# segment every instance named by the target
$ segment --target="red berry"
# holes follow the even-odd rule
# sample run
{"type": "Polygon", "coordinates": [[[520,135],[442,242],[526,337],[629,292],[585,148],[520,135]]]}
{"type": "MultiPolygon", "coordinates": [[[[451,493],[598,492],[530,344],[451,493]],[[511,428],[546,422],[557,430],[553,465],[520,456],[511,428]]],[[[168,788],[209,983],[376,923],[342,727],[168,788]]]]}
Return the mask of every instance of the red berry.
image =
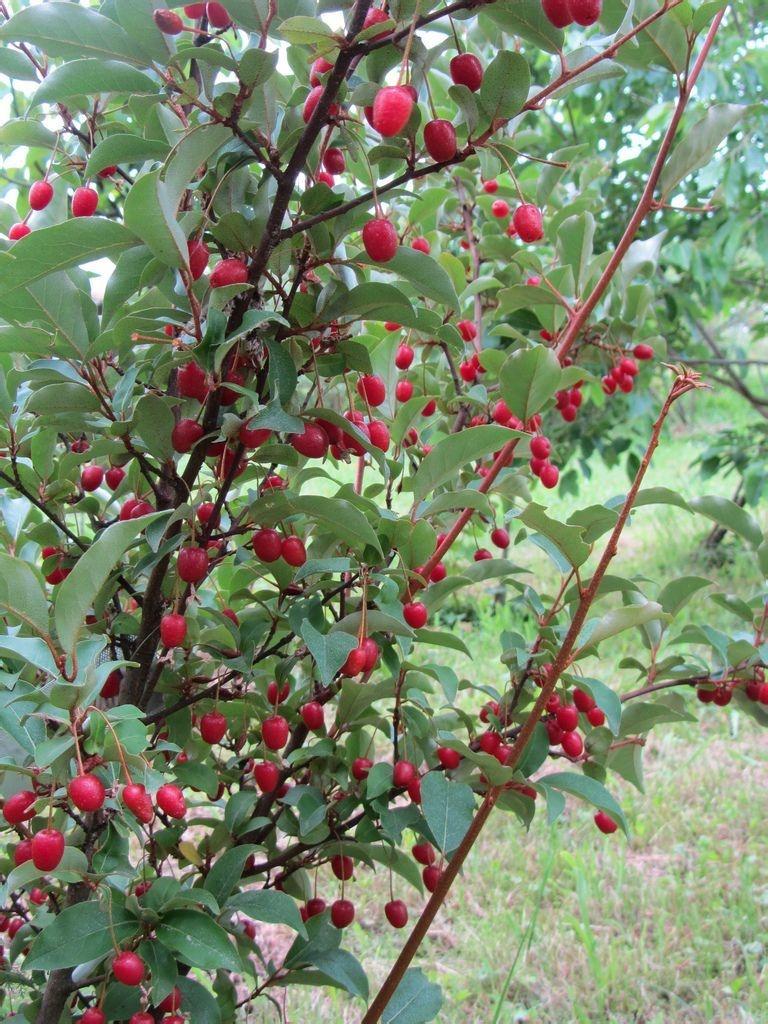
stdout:
{"type": "Polygon", "coordinates": [[[92,492],[98,489],[102,484],[104,477],[104,471],[102,467],[95,465],[84,466],[81,472],[81,486],[84,491],[88,492],[92,492]]]}
{"type": "Polygon", "coordinates": [[[162,642],[166,648],[173,648],[182,646],[186,637],[187,629],[187,623],[184,615],[176,613],[171,613],[163,616],[160,623],[160,634],[162,642]]]}
{"type": "Polygon", "coordinates": [[[398,370],[408,370],[414,360],[414,349],[409,345],[403,344],[397,346],[397,350],[394,354],[394,364],[398,370]]]}
{"type": "Polygon", "coordinates": [[[503,528],[497,528],[492,531],[490,539],[495,546],[505,550],[510,544],[510,539],[508,531],[503,528]]]}
{"type": "Polygon", "coordinates": [[[594,816],[594,820],[599,830],[605,834],[611,834],[617,831],[619,825],[608,814],[603,811],[598,811],[594,816]]]}
{"type": "Polygon", "coordinates": [[[199,583],[205,576],[208,570],[209,561],[206,549],[190,546],[181,548],[178,555],[177,566],[179,576],[185,583],[199,583]]]}
{"type": "Polygon", "coordinates": [[[415,238],[411,244],[411,248],[416,251],[418,251],[428,255],[431,251],[431,247],[427,239],[422,236],[419,236],[415,238]]]}
{"type": "Polygon", "coordinates": [[[281,546],[281,556],[286,563],[294,567],[301,567],[306,561],[306,552],[304,544],[300,538],[293,536],[289,536],[282,541],[281,546]]]}
{"type": "Polygon", "coordinates": [[[80,187],[74,192],[71,203],[71,212],[74,217],[89,217],[93,215],[97,208],[99,200],[98,192],[91,188],[87,187],[80,187]]]}
{"type": "Polygon", "coordinates": [[[101,808],[105,800],[105,788],[101,781],[96,775],[89,773],[84,773],[73,778],[68,785],[68,794],[71,801],[77,809],[86,812],[93,812],[101,808]]]}
{"type": "Polygon", "coordinates": [[[259,560],[270,563],[274,562],[281,557],[282,549],[282,539],[280,535],[276,530],[270,529],[261,529],[254,533],[252,539],[252,545],[254,552],[259,560]]]}
{"type": "Polygon", "coordinates": [[[194,420],[189,418],[185,418],[180,420],[173,428],[171,436],[171,443],[174,450],[178,453],[188,453],[194,447],[204,434],[204,430],[201,424],[194,420]]]}
{"type": "Polygon", "coordinates": [[[361,646],[365,649],[365,659],[364,670],[368,672],[373,670],[378,662],[380,653],[378,645],[370,636],[363,639],[361,646]]]}
{"type": "Polygon", "coordinates": [[[25,223],[21,222],[12,225],[8,232],[8,238],[12,241],[16,241],[21,239],[31,233],[31,228],[25,223]]]}
{"type": "Polygon", "coordinates": [[[417,778],[417,774],[415,766],[409,760],[400,760],[394,764],[393,771],[393,784],[395,788],[402,789],[406,788],[413,779],[417,778]]]}
{"type": "Polygon", "coordinates": [[[395,396],[398,402],[403,402],[408,401],[413,395],[414,390],[413,385],[410,381],[404,379],[398,381],[395,388],[395,396]]]}
{"type": "Polygon", "coordinates": [[[374,100],[371,119],[372,127],[384,137],[391,137],[400,133],[409,121],[413,109],[414,99],[408,90],[402,86],[386,86],[378,91],[374,100]]]}
{"type": "Polygon", "coordinates": [[[372,420],[368,425],[368,429],[371,443],[385,453],[389,448],[390,444],[390,434],[389,429],[383,421],[379,420],[372,420]]]}
{"type": "Polygon", "coordinates": [[[203,403],[207,398],[210,390],[205,372],[196,362],[192,361],[183,365],[178,371],[177,382],[179,394],[183,397],[195,399],[203,403]]]}
{"type": "Polygon", "coordinates": [[[207,247],[200,239],[188,241],[188,264],[193,280],[198,280],[207,268],[209,260],[209,253],[207,247]]]}
{"type": "Polygon", "coordinates": [[[253,770],[254,779],[258,788],[263,792],[273,792],[278,786],[280,779],[280,774],[278,766],[272,762],[264,761],[254,765],[253,770]]]}
{"type": "Polygon", "coordinates": [[[515,211],[513,218],[514,227],[522,241],[528,243],[540,240],[543,236],[543,222],[540,209],[532,204],[522,204],[515,211]]]}
{"type": "Polygon", "coordinates": [[[143,784],[137,783],[129,783],[123,787],[121,795],[122,802],[134,815],[141,822],[148,824],[154,816],[154,811],[151,799],[143,784]]]}
{"type": "Polygon", "coordinates": [[[461,320],[456,325],[462,338],[466,342],[472,342],[478,335],[478,329],[474,322],[470,320],[461,320]]]}
{"type": "Polygon", "coordinates": [[[3,816],[9,825],[17,825],[34,817],[34,805],[37,798],[34,792],[30,791],[23,791],[14,794],[6,799],[3,806],[3,816]]]}
{"type": "Polygon", "coordinates": [[[102,1010],[95,1008],[87,1008],[79,1019],[79,1024],[106,1024],[107,1019],[106,1016],[102,1010]]]}
{"type": "Polygon", "coordinates": [[[394,899],[386,903],[384,908],[386,917],[389,922],[394,928],[401,929],[407,925],[408,919],[408,910],[406,905],[402,900],[394,899]]]}
{"type": "Polygon", "coordinates": [[[166,9],[154,10],[153,16],[154,21],[160,31],[169,35],[177,35],[183,31],[184,24],[181,18],[176,12],[166,9]]]}
{"type": "Polygon", "coordinates": [[[578,726],[578,711],[575,706],[564,705],[557,708],[556,715],[556,719],[558,724],[563,731],[568,732],[575,730],[578,726]]]}
{"type": "Polygon", "coordinates": [[[211,745],[218,743],[222,740],[227,731],[228,725],[226,717],[219,711],[213,710],[206,713],[201,717],[199,725],[202,739],[207,743],[211,745]]]}
{"type": "Polygon", "coordinates": [[[488,549],[484,548],[481,548],[476,550],[473,557],[474,561],[478,562],[484,560],[492,559],[493,557],[492,553],[488,549]]]}
{"type": "Polygon", "coordinates": [[[340,174],[344,172],[346,168],[345,158],[342,150],[336,147],[330,147],[325,152],[323,158],[323,165],[326,171],[330,174],[340,174]]]}
{"type": "Polygon", "coordinates": [[[29,190],[28,199],[31,209],[35,211],[40,211],[46,208],[52,200],[54,193],[53,187],[48,180],[40,180],[33,183],[29,190]]]}
{"type": "Polygon", "coordinates": [[[166,814],[175,819],[184,819],[187,809],[185,799],[182,791],[178,786],[171,784],[164,784],[157,790],[156,799],[157,804],[166,814]]]}
{"type": "Polygon", "coordinates": [[[427,417],[431,415],[435,412],[437,403],[435,399],[430,399],[421,410],[421,416],[427,417]]]}
{"type": "MultiPolygon", "coordinates": [[[[147,1012],[138,1011],[132,1015],[128,1024],[155,1024],[155,1019],[152,1014],[147,1012]]],[[[202,4],[200,5],[190,5],[193,6],[205,6],[202,4]]]]}
{"type": "Polygon", "coordinates": [[[654,352],[653,348],[649,345],[641,343],[635,346],[633,350],[633,354],[637,360],[649,360],[653,358],[654,352]]]}
{"type": "Polygon", "coordinates": [[[232,24],[232,20],[225,6],[219,2],[208,2],[206,5],[206,14],[210,25],[216,28],[227,28],[232,24]]]}
{"type": "Polygon", "coordinates": [[[488,194],[495,194],[498,190],[498,182],[494,179],[490,179],[483,182],[482,185],[483,190],[488,194]]]}
{"type": "Polygon", "coordinates": [[[112,698],[118,695],[122,681],[123,675],[121,669],[114,669],[108,676],[100,692],[101,696],[106,699],[112,698]]]}
{"type": "Polygon", "coordinates": [[[372,407],[378,407],[385,401],[386,395],[386,389],[383,379],[377,375],[362,375],[357,382],[357,390],[359,395],[372,407]]]}
{"type": "Polygon", "coordinates": [[[373,762],[369,759],[364,757],[359,757],[354,760],[351,769],[351,773],[354,779],[358,781],[362,781],[366,779],[370,771],[373,766],[373,762]]]}
{"type": "Polygon", "coordinates": [[[339,880],[346,881],[352,878],[354,870],[354,863],[351,857],[338,854],[331,857],[330,863],[333,873],[339,880]]]}
{"type": "Polygon", "coordinates": [[[313,897],[308,900],[306,904],[307,917],[310,918],[320,915],[326,910],[327,905],[324,899],[317,897],[313,897]]]}
{"type": "Polygon", "coordinates": [[[310,701],[301,707],[300,712],[303,722],[310,731],[320,731],[325,725],[323,707],[318,701],[310,701]]]}
{"type": "Polygon", "coordinates": [[[386,263],[393,259],[397,251],[398,245],[398,237],[395,228],[387,218],[378,217],[367,221],[362,230],[362,238],[364,247],[369,258],[378,263],[386,263]]]}
{"type": "MultiPolygon", "coordinates": [[[[312,117],[325,90],[324,85],[316,85],[310,92],[305,101],[302,113],[304,122],[308,123],[312,117]]],[[[339,112],[339,108],[337,104],[331,104],[327,113],[328,116],[336,116],[339,112]]]]}
{"type": "Polygon", "coordinates": [[[331,905],[331,919],[334,926],[340,929],[348,927],[354,919],[355,915],[354,903],[346,899],[338,899],[331,905]]]}
{"type": "Polygon", "coordinates": [[[530,449],[531,453],[535,458],[542,459],[547,459],[551,452],[551,443],[545,436],[537,435],[530,440],[530,449]]]}
{"type": "Polygon", "coordinates": [[[425,867],[422,873],[422,879],[425,887],[430,893],[434,893],[442,876],[442,870],[436,865],[430,865],[425,867]]]}
{"type": "Polygon", "coordinates": [[[266,719],[262,724],[262,738],[267,748],[271,750],[278,750],[282,748],[287,744],[290,733],[289,725],[286,719],[280,715],[275,715],[266,719]]]}
{"type": "Polygon", "coordinates": [[[574,731],[565,732],[561,740],[561,744],[563,751],[571,757],[578,757],[583,751],[583,742],[579,734],[574,731]]]}
{"type": "Polygon", "coordinates": [[[135,953],[128,951],[117,953],[112,962],[112,972],[117,981],[125,985],[134,987],[140,985],[145,976],[145,965],[141,958],[135,953]]]}
{"type": "MultiPolygon", "coordinates": [[[[383,8],[371,7],[367,13],[363,23],[363,30],[372,26],[389,20],[389,16],[383,8]]],[[[378,39],[382,38],[388,34],[386,30],[384,32],[371,36],[372,39],[378,39]]]]}
{"type": "Polygon", "coordinates": [[[350,652],[341,670],[343,675],[350,677],[360,674],[365,669],[366,659],[366,651],[363,646],[359,646],[350,652]]]}
{"type": "Polygon", "coordinates": [[[459,366],[459,373],[463,380],[470,383],[476,380],[477,376],[477,370],[472,362],[468,360],[461,362],[459,366]]]}
{"type": "Polygon", "coordinates": [[[403,615],[405,620],[408,625],[415,629],[419,629],[425,626],[428,620],[428,612],[426,607],[423,603],[417,602],[403,605],[403,615]]]}
{"type": "Polygon", "coordinates": [[[65,840],[63,834],[56,828],[46,828],[35,834],[31,841],[31,858],[36,868],[40,871],[47,872],[55,870],[58,866],[63,856],[65,847],[65,840]]]}
{"type": "Polygon", "coordinates": [[[441,163],[453,160],[457,152],[457,138],[455,129],[450,121],[443,119],[435,119],[428,122],[424,127],[424,143],[428,154],[436,162],[441,163]]]}
{"type": "Polygon", "coordinates": [[[445,747],[437,747],[436,754],[442,767],[448,770],[452,770],[458,767],[461,761],[461,755],[458,751],[445,747]]]}
{"type": "Polygon", "coordinates": [[[605,713],[598,707],[594,705],[587,713],[587,718],[590,724],[594,727],[601,727],[605,722],[605,713]]]}
{"type": "Polygon", "coordinates": [[[480,735],[478,741],[481,750],[486,753],[491,755],[495,754],[501,743],[501,736],[495,730],[488,730],[480,735]]]}
{"type": "Polygon", "coordinates": [[[281,686],[275,681],[270,681],[267,687],[266,694],[268,703],[275,706],[285,701],[288,697],[290,693],[290,683],[286,683],[281,686]]]}
{"type": "Polygon", "coordinates": [[[428,841],[413,845],[412,852],[415,860],[422,865],[428,866],[434,863],[436,859],[436,854],[434,849],[428,841]]]}
{"type": "Polygon", "coordinates": [[[570,9],[570,0],[542,0],[542,8],[545,15],[550,22],[557,28],[563,28],[571,24],[574,19],[570,9]]]}
{"type": "Polygon", "coordinates": [[[595,705],[595,702],[591,695],[579,688],[575,688],[572,693],[573,702],[578,711],[585,713],[589,712],[595,705]]]}
{"type": "Polygon", "coordinates": [[[125,477],[125,471],[120,467],[112,467],[106,471],[104,478],[107,485],[111,490],[116,490],[125,477]]]}
{"type": "Polygon", "coordinates": [[[568,0],[568,5],[573,18],[580,26],[591,26],[600,18],[602,6],[602,0],[568,0]]]}
{"type": "Polygon", "coordinates": [[[509,213],[510,208],[508,203],[502,199],[498,199],[493,202],[491,206],[491,212],[494,217],[499,218],[505,218],[509,213]]]}
{"type": "Polygon", "coordinates": [[[217,264],[210,276],[210,283],[212,288],[216,288],[247,283],[249,274],[247,265],[241,260],[233,258],[223,260],[217,264]]]}
{"type": "Polygon", "coordinates": [[[31,839],[23,839],[14,847],[13,856],[15,866],[18,866],[31,860],[32,858],[31,839]]]}
{"type": "Polygon", "coordinates": [[[317,87],[321,85],[321,76],[325,74],[333,68],[333,64],[323,57],[319,57],[313,63],[310,70],[310,86],[317,87]]]}
{"type": "Polygon", "coordinates": [[[464,53],[453,57],[450,62],[450,75],[455,84],[466,86],[472,92],[477,92],[483,82],[483,68],[481,62],[474,54],[464,53]]]}
{"type": "Polygon", "coordinates": [[[174,987],[170,993],[158,1004],[157,1009],[165,1013],[174,1013],[180,1009],[182,1002],[182,993],[178,987],[174,987]]]}
{"type": "Polygon", "coordinates": [[[559,472],[558,468],[550,463],[546,463],[541,470],[540,477],[542,484],[549,489],[556,487],[559,480],[559,472]]]}

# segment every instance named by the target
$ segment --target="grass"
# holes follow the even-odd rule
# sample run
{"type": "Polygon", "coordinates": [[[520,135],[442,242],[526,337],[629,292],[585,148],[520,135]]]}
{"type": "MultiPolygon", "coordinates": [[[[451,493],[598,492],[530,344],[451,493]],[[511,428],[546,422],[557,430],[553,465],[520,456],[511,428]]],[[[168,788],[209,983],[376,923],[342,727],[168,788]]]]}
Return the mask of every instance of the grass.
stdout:
{"type": "MultiPolygon", "coordinates": [[[[768,859],[765,854],[765,823],[768,818],[768,745],[758,729],[733,712],[706,708],[698,724],[658,727],[645,750],[645,795],[616,778],[610,784],[629,816],[631,840],[599,834],[586,807],[571,800],[564,816],[551,828],[539,813],[527,833],[514,818],[497,811],[468,861],[416,962],[445,990],[440,1024],[766,1024],[768,1020],[768,859]]],[[[760,585],[750,556],[726,542],[726,564],[717,568],[705,562],[700,545],[708,524],[670,506],[639,509],[621,546],[616,571],[649,576],[663,582],[686,573],[702,573],[746,596],[760,585]]],[[[735,481],[717,480],[703,484],[688,467],[714,428],[743,419],[743,407],[728,394],[698,399],[686,422],[675,421],[651,468],[647,484],[671,486],[689,497],[701,492],[730,495],[735,481]]],[[[385,923],[382,907],[389,897],[387,877],[366,872],[353,884],[358,915],[344,942],[362,961],[374,986],[384,978],[404,939],[385,923]]],[[[456,623],[473,656],[449,655],[456,671],[491,684],[501,678],[498,637],[502,629],[520,625],[514,603],[499,606],[478,594],[472,623],[456,623]]],[[[344,1024],[359,1021],[362,1006],[331,990],[294,990],[288,996],[287,1021],[344,1024]]],[[[555,516],[623,492],[628,485],[624,471],[595,465],[587,494],[551,502],[555,516]]],[[[632,639],[626,634],[611,652],[611,665],[631,650],[632,639]]],[[[248,1019],[255,1023],[275,1019],[274,1012],[259,1007],[248,1019]]],[[[545,581],[554,576],[543,559],[530,565],[545,581]]],[[[410,905],[413,920],[422,902],[407,892],[396,892],[410,905]]],[[[621,687],[633,677],[617,671],[607,680],[621,687]]],[[[725,628],[725,613],[712,607],[719,627],[725,628]]]]}

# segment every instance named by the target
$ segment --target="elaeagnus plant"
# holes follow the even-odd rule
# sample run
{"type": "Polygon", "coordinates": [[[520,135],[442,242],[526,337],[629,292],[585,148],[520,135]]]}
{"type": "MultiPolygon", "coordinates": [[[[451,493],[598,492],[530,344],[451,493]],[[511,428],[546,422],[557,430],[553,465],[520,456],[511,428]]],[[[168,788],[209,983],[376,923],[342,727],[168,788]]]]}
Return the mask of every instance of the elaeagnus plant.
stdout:
{"type": "Polygon", "coordinates": [[[739,125],[746,109],[696,92],[727,7],[724,2],[560,0],[337,2],[242,0],[161,7],[150,0],[4,2],[0,3],[4,110],[0,274],[0,368],[2,843],[3,1009],[7,1020],[212,1024],[280,1018],[273,992],[296,985],[339,986],[356,999],[361,1023],[420,1024],[439,1014],[442,995],[413,959],[490,814],[557,818],[569,800],[595,818],[595,838],[628,828],[611,788],[616,774],[638,784],[643,744],[652,725],[689,718],[699,701],[735,706],[766,724],[764,577],[768,548],[756,519],[735,503],[643,485],[672,406],[705,383],[686,366],[664,366],[664,340],[648,331],[666,208],[739,125]],[[699,577],[628,581],[614,562],[622,532],[661,503],[706,516],[732,530],[755,555],[755,593],[736,600],[699,577]],[[564,123],[569,95],[628,88],[641,76],[667,96],[640,131],[646,174],[626,223],[605,223],[596,175],[601,154],[567,136],[559,150],[542,144],[539,122],[564,123]],[[626,495],[597,495],[563,522],[549,509],[572,424],[589,403],[620,403],[655,381],[656,419],[626,495]],[[446,599],[489,582],[509,586],[528,613],[519,631],[498,637],[498,670],[492,678],[460,679],[439,654],[467,648],[440,616],[446,599]],[[391,899],[380,908],[381,926],[403,930],[403,950],[377,993],[344,934],[355,918],[357,879],[373,870],[390,875],[391,899]],[[723,616],[706,589],[740,619],[739,630],[675,624],[676,613],[701,590],[701,622],[723,616]],[[611,638],[633,630],[635,689],[617,692],[611,638]],[[543,586],[525,564],[532,549],[549,554],[558,583],[543,586]],[[275,960],[261,938],[275,923],[290,928],[293,943],[275,960]],[[469,525],[476,539],[474,558],[455,544],[469,525]]]}

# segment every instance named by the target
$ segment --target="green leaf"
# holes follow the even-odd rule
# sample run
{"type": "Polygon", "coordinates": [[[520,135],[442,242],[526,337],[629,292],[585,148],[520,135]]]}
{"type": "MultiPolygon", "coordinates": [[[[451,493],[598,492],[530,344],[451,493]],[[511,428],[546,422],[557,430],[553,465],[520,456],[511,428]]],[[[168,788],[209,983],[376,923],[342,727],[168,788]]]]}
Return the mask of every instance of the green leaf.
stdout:
{"type": "Polygon", "coordinates": [[[214,995],[202,984],[188,977],[179,976],[176,983],[182,994],[182,1000],[185,1014],[189,1014],[190,1024],[221,1024],[222,1018],[219,1003],[214,995]]]}
{"type": "Polygon", "coordinates": [[[84,627],[85,619],[95,599],[124,553],[141,535],[145,527],[164,514],[156,512],[135,520],[115,523],[99,534],[96,540],[80,558],[69,575],[59,587],[55,605],[55,619],[59,642],[66,653],[72,652],[84,627]]]}
{"type": "Polygon", "coordinates": [[[269,923],[284,924],[305,937],[307,932],[294,899],[286,893],[272,890],[258,890],[252,889],[237,894],[228,901],[227,907],[248,916],[254,920],[269,923]]]}
{"type": "Polygon", "coordinates": [[[520,52],[501,49],[485,70],[479,96],[481,105],[491,125],[498,119],[509,119],[520,111],[527,98],[531,80],[530,68],[527,61],[520,52]]]}
{"type": "Polygon", "coordinates": [[[322,312],[323,319],[328,321],[346,316],[354,316],[358,318],[382,322],[393,321],[408,325],[414,320],[415,316],[413,308],[404,293],[390,284],[369,282],[355,287],[349,291],[337,296],[322,312]]]}
{"type": "Polygon", "coordinates": [[[137,244],[137,240],[126,227],[118,222],[99,217],[70,219],[50,227],[38,229],[14,244],[12,253],[3,254],[0,263],[4,293],[27,286],[59,271],[65,270],[102,258],[115,258],[121,251],[137,244]]]}
{"type": "Polygon", "coordinates": [[[671,581],[658,593],[658,600],[665,612],[674,616],[698,591],[713,585],[712,581],[698,576],[682,576],[671,581]]]}
{"type": "Polygon", "coordinates": [[[429,772],[421,782],[422,812],[439,848],[448,856],[456,850],[471,824],[475,810],[475,799],[471,787],[466,784],[449,780],[444,774],[437,772],[429,772]]]}
{"type": "Polygon", "coordinates": [[[157,939],[176,953],[187,964],[207,970],[215,970],[221,968],[227,970],[242,971],[242,964],[226,932],[208,914],[188,909],[179,909],[166,914],[156,928],[157,939]]]}
{"type": "Polygon", "coordinates": [[[595,230],[595,221],[591,212],[587,211],[576,215],[568,217],[559,224],[557,231],[557,247],[561,264],[572,268],[577,295],[583,286],[593,253],[593,242],[595,230]]]}
{"type": "Polygon", "coordinates": [[[279,34],[291,44],[313,46],[319,54],[326,53],[333,49],[339,47],[333,36],[333,31],[329,25],[319,18],[298,15],[282,21],[278,30],[279,34]]]}
{"type": "Polygon", "coordinates": [[[655,602],[649,601],[644,604],[624,607],[612,610],[601,617],[587,622],[579,638],[580,644],[576,656],[588,648],[596,647],[604,640],[628,629],[642,625],[655,619],[663,619],[667,617],[661,605],[655,602]]]}
{"type": "Polygon", "coordinates": [[[86,176],[93,176],[106,167],[114,165],[139,164],[147,161],[164,160],[167,155],[169,147],[165,142],[126,133],[118,133],[102,140],[95,146],[88,159],[85,171],[86,176]]]}
{"type": "Polygon", "coordinates": [[[51,131],[40,122],[29,119],[12,119],[0,128],[0,144],[10,147],[19,146],[35,148],[54,149],[57,144],[58,138],[57,134],[51,131]]]}
{"type": "Polygon", "coordinates": [[[311,961],[320,972],[338,986],[353,995],[363,999],[367,999],[369,991],[368,981],[364,971],[358,960],[349,952],[339,949],[329,949],[315,954],[311,961]]]}
{"type": "Polygon", "coordinates": [[[351,650],[357,646],[356,638],[346,633],[340,631],[323,634],[313,627],[309,619],[305,619],[301,624],[300,633],[316,663],[318,674],[322,683],[327,686],[333,679],[346,660],[351,650]]]}
{"type": "Polygon", "coordinates": [[[382,553],[377,536],[367,518],[357,506],[343,498],[328,498],[310,495],[296,496],[279,492],[273,492],[262,496],[259,500],[258,511],[259,522],[267,526],[280,521],[289,515],[304,514],[322,529],[331,532],[351,548],[361,550],[370,545],[380,554],[382,553]]]}
{"type": "Polygon", "coordinates": [[[515,519],[547,538],[565,558],[569,565],[577,568],[584,563],[589,556],[591,547],[583,541],[583,528],[576,526],[566,525],[548,516],[544,507],[536,503],[530,503],[515,519]]]}
{"type": "Polygon", "coordinates": [[[176,218],[176,206],[165,183],[160,177],[160,171],[156,170],[138,178],[128,193],[124,206],[124,222],[151,250],[158,259],[172,267],[180,267],[187,263],[187,240],[176,218]]]}
{"type": "Polygon", "coordinates": [[[513,414],[525,422],[538,412],[553,395],[558,388],[561,374],[561,367],[553,351],[540,345],[526,349],[522,349],[512,353],[501,368],[499,379],[502,396],[513,414]]]}
{"type": "Polygon", "coordinates": [[[19,51],[7,47],[0,49],[0,73],[12,80],[37,82],[38,74],[34,66],[25,54],[19,51]]]}
{"type": "Polygon", "coordinates": [[[536,48],[553,54],[563,49],[564,41],[564,30],[555,28],[543,13],[540,0],[503,0],[492,5],[484,12],[509,35],[519,36],[534,44],[536,48]]]}
{"type": "Polygon", "coordinates": [[[150,453],[162,461],[172,460],[174,455],[171,437],[175,424],[175,419],[169,401],[156,395],[146,394],[137,402],[132,423],[136,433],[141,439],[150,453]]]}
{"type": "Polygon", "coordinates": [[[519,309],[533,309],[537,307],[553,305],[558,306],[562,305],[562,300],[549,289],[543,286],[536,286],[523,284],[501,289],[498,293],[499,310],[504,313],[512,313],[519,309]]]}
{"type": "Polygon", "coordinates": [[[205,880],[205,887],[215,898],[218,904],[222,906],[230,896],[241,877],[243,869],[248,858],[258,847],[251,845],[241,845],[225,851],[214,863],[205,880]]]}
{"type": "Polygon", "coordinates": [[[540,784],[578,797],[607,813],[619,823],[626,834],[628,834],[627,822],[621,807],[601,783],[590,777],[570,772],[562,772],[543,776],[538,780],[540,784]]]}
{"type": "Polygon", "coordinates": [[[443,1001],[442,992],[439,985],[429,981],[420,968],[410,968],[406,972],[382,1013],[382,1024],[427,1024],[435,1019],[441,1008],[443,1001]]]}
{"type": "Polygon", "coordinates": [[[763,533],[757,520],[748,512],[730,499],[714,495],[707,495],[692,499],[689,504],[693,510],[703,515],[740,536],[754,548],[759,547],[763,541],[763,533]]]}
{"type": "Polygon", "coordinates": [[[459,300],[450,277],[439,263],[431,256],[409,247],[399,246],[393,259],[384,266],[371,260],[362,252],[357,258],[357,262],[375,267],[380,271],[391,271],[404,279],[415,288],[417,294],[433,300],[451,310],[459,310],[459,300]]]}
{"type": "Polygon", "coordinates": [[[522,436],[520,432],[495,424],[469,428],[441,439],[421,462],[412,482],[415,502],[420,501],[442,484],[454,477],[460,468],[500,448],[508,442],[522,436]]]}
{"type": "Polygon", "coordinates": [[[128,36],[118,24],[95,11],[76,3],[55,2],[23,8],[0,28],[0,40],[31,43],[39,48],[49,57],[69,59],[88,57],[104,60],[115,58],[122,59],[144,66],[147,62],[137,56],[135,48],[128,36]]]}
{"type": "Polygon", "coordinates": [[[683,710],[679,710],[669,705],[661,703],[632,701],[623,706],[620,732],[621,736],[633,736],[648,732],[653,727],[658,724],[688,721],[695,721],[695,717],[683,710]]]}
{"type": "Polygon", "coordinates": [[[4,553],[0,553],[0,607],[19,618],[30,628],[41,636],[49,636],[48,603],[39,577],[27,563],[4,553]]]}
{"type": "Polygon", "coordinates": [[[85,59],[72,61],[53,69],[36,90],[31,100],[31,106],[46,102],[52,103],[63,102],[74,97],[105,93],[157,94],[159,84],[147,75],[126,63],[111,60],[85,59]]]}
{"type": "Polygon", "coordinates": [[[659,183],[662,197],[666,197],[684,178],[708,164],[720,144],[743,118],[749,107],[733,104],[716,104],[709,107],[702,118],[688,130],[666,161],[659,183]]]}
{"type": "Polygon", "coordinates": [[[45,971],[75,967],[89,960],[94,960],[106,955],[121,943],[137,934],[139,927],[138,921],[117,904],[103,905],[97,901],[88,901],[65,908],[49,922],[35,940],[24,962],[24,969],[45,971]]]}

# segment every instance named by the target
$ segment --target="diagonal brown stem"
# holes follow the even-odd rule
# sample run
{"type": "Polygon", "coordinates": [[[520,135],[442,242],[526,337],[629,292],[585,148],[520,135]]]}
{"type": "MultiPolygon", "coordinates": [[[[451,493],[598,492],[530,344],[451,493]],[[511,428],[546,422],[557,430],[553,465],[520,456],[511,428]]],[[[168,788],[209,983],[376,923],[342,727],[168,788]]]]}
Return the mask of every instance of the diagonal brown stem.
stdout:
{"type": "MultiPolygon", "coordinates": [[[[679,375],[671,389],[656,421],[645,453],[621,509],[619,516],[588,587],[583,592],[570,626],[536,701],[514,741],[506,764],[513,769],[518,764],[533,731],[540,720],[561,674],[569,664],[588,613],[611,561],[617,552],[619,540],[660,439],[662,428],[674,401],[687,392],[701,386],[698,375],[690,371],[679,375]]],[[[446,867],[436,889],[427,903],[389,974],[360,1024],[377,1024],[427,934],[461,867],[483,828],[502,790],[497,787],[488,790],[463,840],[446,867]]]]}

